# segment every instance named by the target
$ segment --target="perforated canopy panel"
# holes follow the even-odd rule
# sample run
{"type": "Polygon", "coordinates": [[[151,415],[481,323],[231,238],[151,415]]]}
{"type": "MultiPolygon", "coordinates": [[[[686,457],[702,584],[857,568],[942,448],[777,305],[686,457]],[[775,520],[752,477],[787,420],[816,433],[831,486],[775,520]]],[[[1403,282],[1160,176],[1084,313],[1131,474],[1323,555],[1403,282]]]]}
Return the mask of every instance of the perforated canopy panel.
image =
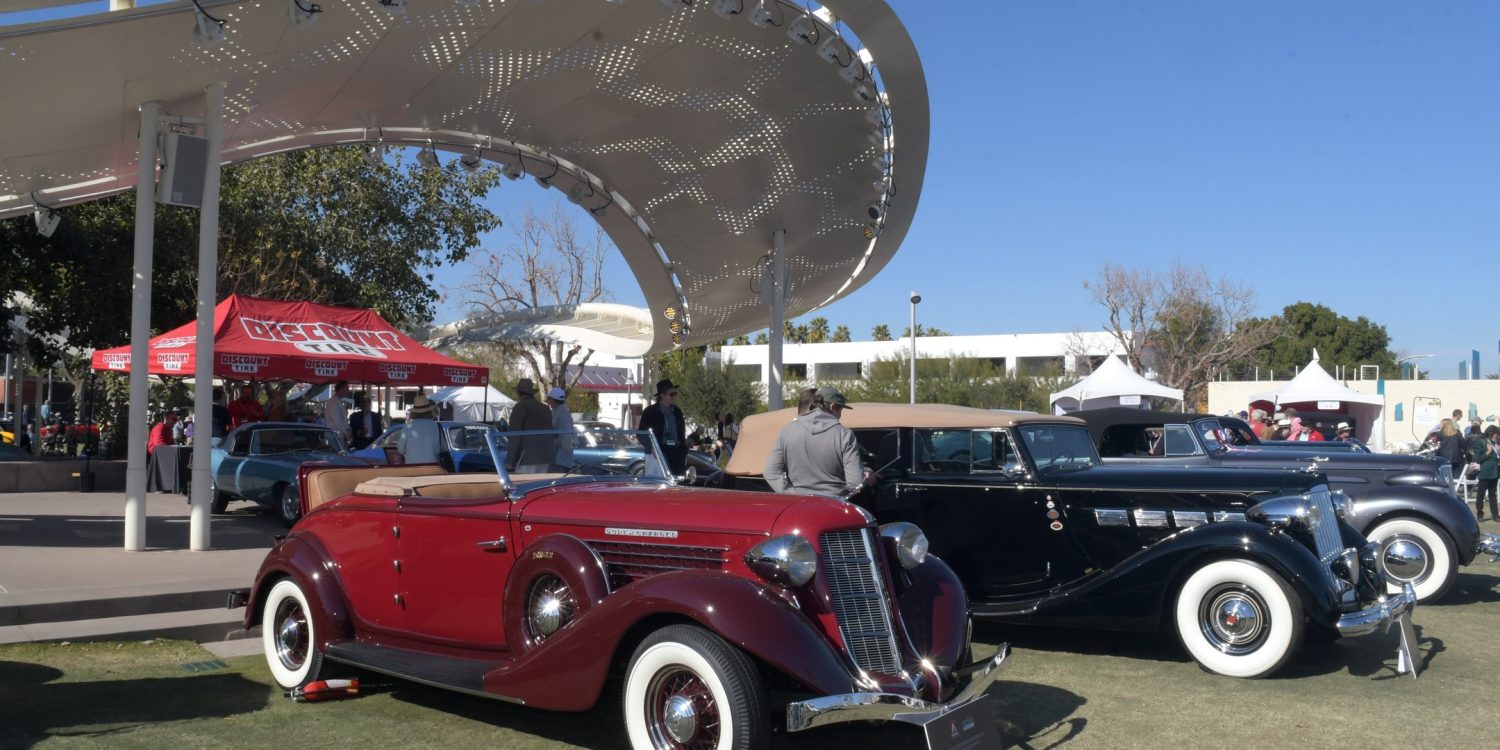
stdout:
{"type": "Polygon", "coordinates": [[[709,0],[674,9],[659,0],[411,0],[404,14],[388,13],[377,2],[328,0],[313,26],[294,25],[285,1],[202,2],[210,14],[226,20],[224,43],[207,47],[194,40],[194,9],[184,2],[0,30],[0,216],[24,215],[41,206],[60,207],[134,187],[139,103],[157,99],[171,116],[202,118],[204,87],[225,80],[225,162],[301,148],[350,143],[421,144],[493,161],[564,191],[596,217],[626,258],[648,302],[650,325],[637,333],[638,353],[712,341],[766,326],[767,308],[759,295],[775,230],[785,229],[789,276],[787,315],[798,315],[858,288],[889,261],[907,231],[919,197],[927,150],[928,110],[921,64],[901,21],[879,0],[829,0],[809,17],[798,7],[767,1],[761,26],[751,20],[759,0],[745,0],[742,12],[723,19],[709,0]]]}

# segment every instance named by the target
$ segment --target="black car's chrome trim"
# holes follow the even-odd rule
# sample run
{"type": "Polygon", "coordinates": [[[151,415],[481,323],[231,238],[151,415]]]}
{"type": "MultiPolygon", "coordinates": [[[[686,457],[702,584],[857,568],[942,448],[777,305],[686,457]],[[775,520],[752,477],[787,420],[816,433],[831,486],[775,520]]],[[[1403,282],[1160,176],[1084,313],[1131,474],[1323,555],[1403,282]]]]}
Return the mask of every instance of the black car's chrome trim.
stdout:
{"type": "Polygon", "coordinates": [[[1093,512],[1097,525],[1103,527],[1165,528],[1172,527],[1187,529],[1211,523],[1246,521],[1245,514],[1236,512],[1214,511],[1190,511],[1140,508],[1132,509],[1110,508],[1094,508],[1093,512]]]}

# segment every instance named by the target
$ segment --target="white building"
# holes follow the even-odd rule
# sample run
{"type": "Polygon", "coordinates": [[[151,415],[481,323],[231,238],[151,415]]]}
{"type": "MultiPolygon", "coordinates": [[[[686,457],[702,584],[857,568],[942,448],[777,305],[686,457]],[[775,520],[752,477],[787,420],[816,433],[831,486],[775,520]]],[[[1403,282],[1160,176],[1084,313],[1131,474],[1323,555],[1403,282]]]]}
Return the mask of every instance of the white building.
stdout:
{"type": "MultiPolygon", "coordinates": [[[[1098,358],[1125,353],[1112,333],[1090,332],[917,337],[917,358],[922,359],[968,358],[988,361],[1011,375],[1032,375],[1058,370],[1073,373],[1081,357],[1098,358]]],[[[863,377],[874,362],[886,360],[903,360],[910,356],[911,339],[907,337],[888,341],[860,341],[844,343],[784,344],[783,361],[788,381],[852,380],[863,377]]],[[[722,350],[723,361],[734,367],[748,369],[760,384],[769,380],[769,346],[761,345],[726,346],[722,350]]]]}

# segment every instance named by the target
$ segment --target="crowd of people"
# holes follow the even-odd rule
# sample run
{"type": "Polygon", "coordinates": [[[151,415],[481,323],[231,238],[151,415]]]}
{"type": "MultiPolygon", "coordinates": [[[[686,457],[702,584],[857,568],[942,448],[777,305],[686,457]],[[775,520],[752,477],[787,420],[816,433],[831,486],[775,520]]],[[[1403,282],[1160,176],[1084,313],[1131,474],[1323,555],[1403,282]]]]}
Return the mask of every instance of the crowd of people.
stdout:
{"type": "Polygon", "coordinates": [[[1249,412],[1241,411],[1238,416],[1247,420],[1258,439],[1265,441],[1284,441],[1317,442],[1331,440],[1353,443],[1361,443],[1354,437],[1352,425],[1348,421],[1340,420],[1331,426],[1332,436],[1326,435],[1324,430],[1302,417],[1294,407],[1288,407],[1281,411],[1269,413],[1263,409],[1257,408],[1249,412]]]}

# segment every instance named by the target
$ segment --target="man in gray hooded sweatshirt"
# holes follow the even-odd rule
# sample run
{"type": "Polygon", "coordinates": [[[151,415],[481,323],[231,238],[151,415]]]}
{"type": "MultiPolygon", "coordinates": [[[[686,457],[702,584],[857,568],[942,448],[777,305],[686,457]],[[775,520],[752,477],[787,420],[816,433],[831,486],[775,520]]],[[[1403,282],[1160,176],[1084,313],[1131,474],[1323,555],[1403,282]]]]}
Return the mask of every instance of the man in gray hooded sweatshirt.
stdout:
{"type": "Polygon", "coordinates": [[[835,412],[850,408],[843,394],[831,387],[825,387],[818,392],[821,402],[799,416],[781,431],[767,461],[764,474],[767,481],[777,493],[843,495],[860,484],[864,475],[854,434],[840,422],[835,412]]]}

